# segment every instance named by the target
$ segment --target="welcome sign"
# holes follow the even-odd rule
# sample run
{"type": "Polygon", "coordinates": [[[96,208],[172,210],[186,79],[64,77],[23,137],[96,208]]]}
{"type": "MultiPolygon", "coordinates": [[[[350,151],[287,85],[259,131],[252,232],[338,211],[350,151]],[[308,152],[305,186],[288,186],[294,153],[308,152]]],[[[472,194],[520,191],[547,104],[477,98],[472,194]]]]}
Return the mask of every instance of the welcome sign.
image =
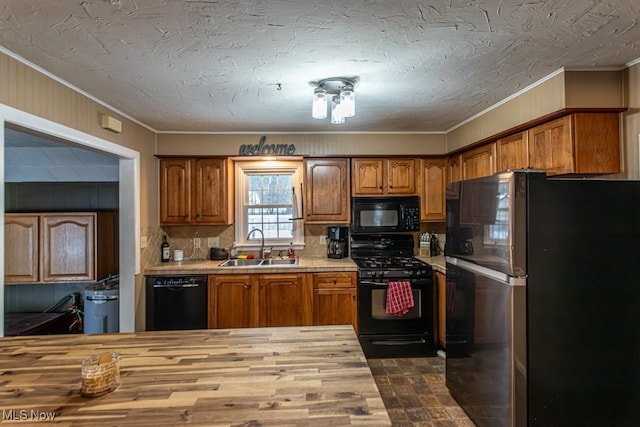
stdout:
{"type": "Polygon", "coordinates": [[[294,144],[266,144],[266,136],[262,136],[260,139],[258,144],[244,144],[239,147],[239,155],[246,156],[290,156],[294,155],[296,148],[294,144]]]}

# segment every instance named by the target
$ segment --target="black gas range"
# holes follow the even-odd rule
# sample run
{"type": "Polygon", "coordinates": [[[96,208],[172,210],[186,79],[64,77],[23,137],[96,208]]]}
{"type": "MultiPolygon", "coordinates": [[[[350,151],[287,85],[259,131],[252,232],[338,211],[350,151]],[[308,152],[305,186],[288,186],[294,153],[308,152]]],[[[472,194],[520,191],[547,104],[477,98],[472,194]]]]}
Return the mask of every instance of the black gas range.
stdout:
{"type": "Polygon", "coordinates": [[[424,262],[414,257],[405,257],[399,256],[395,257],[373,256],[374,257],[354,258],[354,262],[359,266],[360,277],[374,279],[393,279],[414,278],[426,276],[432,274],[431,266],[424,262]]]}
{"type": "Polygon", "coordinates": [[[434,354],[433,278],[431,266],[413,256],[414,250],[414,236],[410,234],[363,234],[351,236],[351,256],[358,267],[358,305],[359,339],[366,357],[396,357],[434,354]],[[408,282],[411,287],[414,305],[406,314],[396,315],[387,313],[386,306],[387,287],[390,282],[408,282]]]}

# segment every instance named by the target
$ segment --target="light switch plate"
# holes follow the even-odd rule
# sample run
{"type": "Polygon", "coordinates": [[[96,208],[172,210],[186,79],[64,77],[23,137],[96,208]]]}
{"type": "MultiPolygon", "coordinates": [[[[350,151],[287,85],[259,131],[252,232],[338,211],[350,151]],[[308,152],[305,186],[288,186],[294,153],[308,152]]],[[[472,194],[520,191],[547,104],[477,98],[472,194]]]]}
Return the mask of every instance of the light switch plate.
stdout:
{"type": "Polygon", "coordinates": [[[146,248],[148,245],[148,237],[146,236],[141,236],[140,245],[141,248],[146,248]]]}
{"type": "Polygon", "coordinates": [[[220,238],[218,237],[208,237],[207,241],[207,245],[209,248],[214,247],[219,247],[220,243],[220,238]]]}
{"type": "Polygon", "coordinates": [[[322,245],[326,245],[327,243],[327,236],[323,235],[319,236],[319,244],[322,245]]]}
{"type": "Polygon", "coordinates": [[[198,237],[196,237],[193,239],[194,249],[199,249],[201,244],[200,238],[198,237]]]}

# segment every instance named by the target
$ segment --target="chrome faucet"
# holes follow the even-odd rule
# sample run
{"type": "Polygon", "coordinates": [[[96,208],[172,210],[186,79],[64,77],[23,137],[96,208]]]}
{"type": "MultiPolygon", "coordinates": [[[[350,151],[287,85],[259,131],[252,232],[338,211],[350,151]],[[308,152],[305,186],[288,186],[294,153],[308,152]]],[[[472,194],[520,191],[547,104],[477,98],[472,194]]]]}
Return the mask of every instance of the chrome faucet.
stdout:
{"type": "Polygon", "coordinates": [[[258,228],[253,228],[255,229],[250,230],[246,238],[248,241],[253,232],[260,232],[261,236],[261,244],[260,255],[261,259],[264,259],[265,255],[265,253],[264,234],[262,230],[258,228]]]}

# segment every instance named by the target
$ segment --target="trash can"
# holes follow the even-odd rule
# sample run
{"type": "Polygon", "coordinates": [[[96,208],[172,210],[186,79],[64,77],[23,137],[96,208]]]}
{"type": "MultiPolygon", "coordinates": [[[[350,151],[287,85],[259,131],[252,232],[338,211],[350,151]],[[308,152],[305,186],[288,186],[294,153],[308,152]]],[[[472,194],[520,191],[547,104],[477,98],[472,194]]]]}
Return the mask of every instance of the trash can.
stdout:
{"type": "Polygon", "coordinates": [[[103,281],[87,286],[84,293],[84,333],[90,334],[105,333],[114,333],[119,332],[119,283],[117,279],[110,278],[103,281]]]}

